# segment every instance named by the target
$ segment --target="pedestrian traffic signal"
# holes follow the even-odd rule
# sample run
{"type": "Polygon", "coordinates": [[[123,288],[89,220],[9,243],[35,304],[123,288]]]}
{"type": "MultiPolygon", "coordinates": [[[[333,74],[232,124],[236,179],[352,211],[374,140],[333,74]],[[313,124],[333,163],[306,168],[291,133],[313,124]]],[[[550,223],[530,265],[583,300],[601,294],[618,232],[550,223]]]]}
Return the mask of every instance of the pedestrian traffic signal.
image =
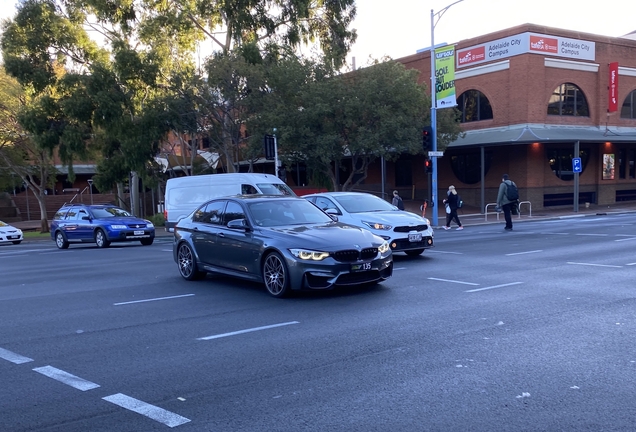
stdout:
{"type": "Polygon", "coordinates": [[[432,139],[433,131],[431,126],[427,126],[423,128],[422,135],[422,141],[423,151],[427,153],[430,149],[432,143],[432,139]]]}
{"type": "Polygon", "coordinates": [[[266,160],[275,160],[275,140],[274,136],[270,135],[265,135],[263,140],[264,152],[266,160]]]}
{"type": "Polygon", "coordinates": [[[431,173],[432,171],[432,160],[427,157],[429,156],[426,156],[425,159],[425,172],[427,173],[431,173]]]}

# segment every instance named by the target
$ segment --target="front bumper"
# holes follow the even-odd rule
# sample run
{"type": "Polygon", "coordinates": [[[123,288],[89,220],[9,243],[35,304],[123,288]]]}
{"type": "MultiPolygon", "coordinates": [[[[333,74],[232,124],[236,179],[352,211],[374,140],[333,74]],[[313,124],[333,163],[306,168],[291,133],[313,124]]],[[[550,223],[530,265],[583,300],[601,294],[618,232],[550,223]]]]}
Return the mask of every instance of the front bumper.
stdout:
{"type": "Polygon", "coordinates": [[[125,229],[127,230],[112,231],[108,232],[107,236],[109,241],[113,242],[128,241],[133,241],[145,239],[154,239],[155,235],[155,229],[125,229]]]}

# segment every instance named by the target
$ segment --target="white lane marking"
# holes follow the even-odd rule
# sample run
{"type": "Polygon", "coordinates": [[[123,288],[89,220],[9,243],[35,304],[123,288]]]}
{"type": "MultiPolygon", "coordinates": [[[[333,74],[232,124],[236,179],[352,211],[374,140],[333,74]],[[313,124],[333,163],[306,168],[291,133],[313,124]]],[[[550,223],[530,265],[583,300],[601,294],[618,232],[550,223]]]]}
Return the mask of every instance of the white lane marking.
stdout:
{"type": "Polygon", "coordinates": [[[576,265],[590,266],[605,267],[616,268],[620,268],[623,266],[611,265],[597,264],[591,263],[587,263],[571,262],[567,262],[567,264],[576,265]]]}
{"type": "Polygon", "coordinates": [[[120,393],[101,398],[104,400],[129,410],[145,416],[151,419],[164,424],[172,428],[186,423],[192,421],[189,419],[179,415],[158,407],[120,393]]]}
{"type": "Polygon", "coordinates": [[[466,291],[464,291],[468,293],[481,291],[510,286],[521,284],[524,282],[514,282],[512,283],[505,284],[493,286],[481,288],[466,291]]]}
{"type": "Polygon", "coordinates": [[[525,254],[538,253],[544,251],[542,250],[532,250],[534,251],[529,251],[514,253],[506,254],[506,256],[522,255],[525,254]]]}
{"type": "Polygon", "coordinates": [[[4,252],[0,252],[0,256],[7,256],[23,254],[34,252],[41,252],[44,250],[42,249],[34,249],[32,250],[13,250],[4,252]]]}
{"type": "Polygon", "coordinates": [[[427,279],[432,280],[441,281],[455,283],[469,285],[475,285],[473,286],[480,285],[477,283],[473,283],[460,281],[443,279],[430,277],[427,279]]]}
{"type": "Polygon", "coordinates": [[[608,236],[608,234],[604,234],[588,233],[577,233],[574,235],[581,236],[604,236],[602,237],[608,236]]]}
{"type": "Polygon", "coordinates": [[[636,263],[630,263],[626,264],[626,266],[629,266],[636,265],[636,263]]]}
{"type": "Polygon", "coordinates": [[[542,232],[538,234],[545,235],[570,235],[570,233],[552,232],[542,232]]]}
{"type": "Polygon", "coordinates": [[[403,267],[398,267],[400,268],[394,267],[393,271],[394,269],[394,271],[399,270],[404,270],[407,268],[403,267]]]}
{"type": "Polygon", "coordinates": [[[636,238],[634,235],[624,234],[615,234],[615,236],[622,237],[632,237],[636,238]]]}
{"type": "Polygon", "coordinates": [[[0,358],[2,358],[6,360],[15,364],[21,364],[33,361],[33,359],[23,356],[20,355],[8,350],[1,348],[0,349],[0,358]]]}
{"type": "Polygon", "coordinates": [[[63,383],[82,391],[85,391],[100,387],[99,385],[83,379],[59,369],[55,368],[51,366],[46,366],[44,367],[35,368],[32,370],[41,374],[63,383]]]}
{"type": "Polygon", "coordinates": [[[444,251],[434,250],[429,251],[432,253],[449,254],[456,254],[460,255],[464,253],[454,252],[444,251]]]}
{"type": "Polygon", "coordinates": [[[636,237],[632,237],[630,238],[626,238],[614,240],[614,241],[618,242],[630,240],[635,240],[636,238],[636,237]]]}
{"type": "Polygon", "coordinates": [[[185,295],[181,295],[173,296],[156,298],[146,299],[134,301],[116,303],[112,304],[116,306],[120,305],[124,305],[137,303],[148,302],[172,299],[186,297],[193,296],[196,294],[183,294],[185,295]]]}
{"type": "Polygon", "coordinates": [[[238,331],[221,334],[209,336],[205,337],[197,338],[197,340],[209,340],[226,337],[231,336],[268,329],[295,324],[299,324],[299,321],[288,322],[259,327],[252,328],[238,331]]]}

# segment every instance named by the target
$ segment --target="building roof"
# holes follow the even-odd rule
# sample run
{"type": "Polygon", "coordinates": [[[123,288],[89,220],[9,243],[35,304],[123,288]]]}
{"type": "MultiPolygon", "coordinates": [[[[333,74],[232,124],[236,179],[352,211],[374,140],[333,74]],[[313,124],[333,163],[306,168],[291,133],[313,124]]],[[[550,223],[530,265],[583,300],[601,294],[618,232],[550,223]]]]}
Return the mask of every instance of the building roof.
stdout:
{"type": "Polygon", "coordinates": [[[593,142],[597,143],[606,142],[636,142],[636,128],[619,127],[601,128],[590,126],[571,126],[536,124],[519,124],[505,127],[492,128],[475,130],[465,132],[465,136],[460,138],[449,144],[448,149],[457,148],[519,144],[525,144],[537,142],[542,143],[556,143],[593,142]]]}

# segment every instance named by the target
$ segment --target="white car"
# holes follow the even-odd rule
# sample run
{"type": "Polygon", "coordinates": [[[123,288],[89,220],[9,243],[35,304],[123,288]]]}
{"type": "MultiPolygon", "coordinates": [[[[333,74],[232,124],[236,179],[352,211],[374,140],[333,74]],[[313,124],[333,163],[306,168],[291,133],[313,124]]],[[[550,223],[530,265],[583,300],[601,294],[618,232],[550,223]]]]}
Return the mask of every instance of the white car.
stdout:
{"type": "Polygon", "coordinates": [[[23,234],[21,230],[10,225],[0,220],[0,243],[11,242],[14,244],[20,244],[23,239],[23,234]]]}
{"type": "Polygon", "coordinates": [[[372,194],[353,192],[326,192],[302,196],[329,214],[337,216],[338,221],[365,228],[388,241],[393,252],[403,252],[410,256],[421,255],[425,249],[434,247],[434,233],[428,219],[407,211],[400,210],[388,202],[372,194]]]}

